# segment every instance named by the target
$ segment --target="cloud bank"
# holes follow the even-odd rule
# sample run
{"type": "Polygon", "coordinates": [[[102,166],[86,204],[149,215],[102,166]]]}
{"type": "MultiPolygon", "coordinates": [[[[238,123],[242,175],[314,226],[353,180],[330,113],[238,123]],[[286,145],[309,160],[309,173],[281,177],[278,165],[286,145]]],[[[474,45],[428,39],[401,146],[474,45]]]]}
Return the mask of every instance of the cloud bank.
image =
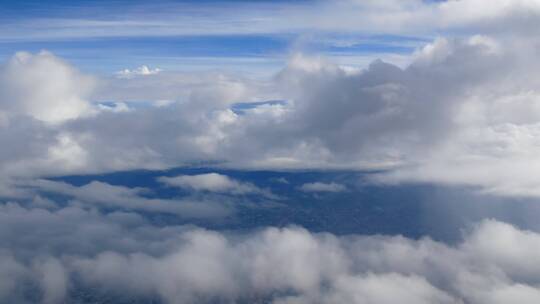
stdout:
{"type": "MultiPolygon", "coordinates": [[[[181,73],[158,73],[140,78],[103,80],[93,95],[86,92],[90,78],[49,53],[15,55],[0,71],[4,93],[0,98],[2,131],[0,141],[13,148],[0,153],[0,165],[6,178],[139,169],[160,169],[196,163],[204,163],[239,168],[308,169],[312,168],[367,169],[387,170],[376,178],[377,182],[431,182],[476,186],[489,195],[538,196],[539,177],[532,172],[538,165],[537,148],[539,107],[537,101],[538,71],[533,59],[538,50],[525,34],[512,38],[501,36],[473,36],[465,38],[440,38],[418,50],[410,66],[402,68],[377,60],[364,70],[352,72],[323,59],[294,55],[288,65],[272,79],[262,81],[224,74],[185,75],[181,73]],[[98,103],[86,101],[93,96],[108,100],[125,96],[124,110],[110,111],[98,103]],[[234,103],[251,100],[254,105],[238,113],[233,112],[234,103]],[[286,100],[279,103],[256,103],[261,100],[286,100]],[[133,100],[140,92],[148,102],[133,100]]],[[[192,177],[192,179],[211,179],[208,190],[218,184],[227,189],[233,183],[217,176],[192,177]]],[[[185,186],[196,185],[183,177],[175,181],[185,186]]],[[[236,184],[244,193],[249,186],[236,184]]]]}
{"type": "Polygon", "coordinates": [[[428,239],[413,240],[402,237],[364,236],[356,235],[338,237],[327,233],[315,234],[301,228],[270,228],[245,234],[220,233],[191,227],[171,226],[160,228],[149,224],[141,217],[132,213],[118,212],[106,214],[78,207],[67,207],[52,211],[10,203],[0,207],[2,252],[0,258],[0,299],[4,301],[56,303],[75,298],[88,289],[105,298],[126,299],[126,295],[142,299],[159,299],[167,303],[204,303],[246,301],[266,301],[272,303],[394,303],[398,301],[406,303],[507,303],[511,301],[534,303],[540,299],[538,284],[539,269],[535,254],[540,246],[540,236],[536,233],[518,229],[508,224],[491,220],[480,222],[467,232],[459,244],[449,245],[428,239]]]}

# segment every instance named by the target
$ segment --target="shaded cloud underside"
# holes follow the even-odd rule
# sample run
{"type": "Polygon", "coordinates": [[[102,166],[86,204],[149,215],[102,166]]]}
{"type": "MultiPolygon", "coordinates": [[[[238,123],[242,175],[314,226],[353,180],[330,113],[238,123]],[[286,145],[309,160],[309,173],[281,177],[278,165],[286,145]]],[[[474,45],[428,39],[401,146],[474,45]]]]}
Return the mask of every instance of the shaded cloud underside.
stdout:
{"type": "Polygon", "coordinates": [[[491,220],[481,222],[468,232],[461,243],[451,246],[425,239],[413,240],[400,237],[362,236],[337,237],[330,234],[314,234],[300,228],[291,227],[282,229],[272,228],[241,235],[234,235],[181,226],[156,227],[149,224],[141,217],[132,213],[118,212],[103,214],[95,210],[73,206],[50,211],[8,203],[0,208],[0,238],[3,249],[0,253],[0,297],[1,301],[58,303],[88,289],[103,297],[160,299],[168,303],[212,303],[216,301],[254,301],[264,299],[273,303],[394,303],[398,301],[406,303],[507,303],[513,301],[536,304],[540,299],[538,284],[539,270],[536,252],[540,246],[540,236],[536,233],[519,230],[507,224],[491,220]]]}

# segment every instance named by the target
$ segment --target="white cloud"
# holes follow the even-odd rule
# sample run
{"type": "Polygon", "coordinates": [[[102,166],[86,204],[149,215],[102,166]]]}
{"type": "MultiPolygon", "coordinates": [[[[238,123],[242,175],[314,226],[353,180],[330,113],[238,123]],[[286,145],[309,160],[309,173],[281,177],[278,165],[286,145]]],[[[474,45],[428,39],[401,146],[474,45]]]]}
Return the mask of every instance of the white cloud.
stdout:
{"type": "MultiPolygon", "coordinates": [[[[143,78],[109,80],[97,93],[105,99],[134,100],[139,93],[146,100],[177,100],[162,107],[134,107],[127,111],[97,111],[92,115],[66,120],[60,125],[48,125],[31,116],[21,120],[17,111],[6,112],[3,132],[0,141],[10,145],[13,149],[0,152],[0,165],[7,176],[36,176],[135,169],[160,169],[198,162],[216,162],[239,168],[302,168],[389,169],[377,176],[383,182],[403,182],[414,181],[474,185],[491,194],[536,196],[539,183],[536,175],[522,169],[536,166],[537,126],[537,70],[528,58],[535,52],[532,44],[510,49],[507,38],[474,36],[466,39],[440,38],[416,53],[414,61],[405,69],[379,61],[373,62],[367,70],[351,72],[320,58],[293,56],[290,63],[273,80],[257,81],[221,74],[186,75],[173,73],[152,75],[143,78]],[[258,96],[288,101],[276,107],[260,107],[237,116],[229,107],[239,100],[257,100],[258,96]]],[[[209,175],[201,178],[213,179],[225,189],[235,183],[223,177],[209,175]]],[[[249,186],[239,183],[240,192],[246,192],[249,186]]],[[[56,62],[51,55],[37,55],[56,62]]]]}
{"type": "MultiPolygon", "coordinates": [[[[430,182],[477,186],[483,192],[496,195],[539,196],[540,177],[530,171],[540,166],[538,156],[538,89],[537,40],[519,26],[513,36],[495,33],[461,38],[440,38],[415,52],[413,62],[404,69],[378,60],[362,71],[350,71],[319,57],[293,56],[287,66],[272,79],[260,80],[218,72],[194,74],[178,73],[161,73],[127,79],[104,79],[96,91],[91,92],[90,77],[80,74],[71,66],[48,53],[15,55],[2,69],[0,105],[2,110],[0,142],[12,148],[0,152],[0,165],[6,181],[15,176],[38,176],[136,169],[161,169],[195,163],[214,163],[235,168],[322,169],[386,169],[376,179],[386,182],[430,182]],[[104,111],[86,102],[88,96],[99,99],[132,102],[146,100],[151,104],[159,104],[159,100],[174,101],[159,107],[134,106],[128,111],[104,111]],[[260,100],[286,100],[283,104],[261,106],[238,115],[230,109],[234,103],[260,100]]],[[[497,1],[499,9],[482,21],[485,27],[501,18],[516,18],[532,3],[525,1],[507,11],[508,2],[497,1]]],[[[427,6],[423,2],[410,1],[405,4],[391,2],[347,4],[386,10],[398,6],[398,10],[427,6]]],[[[465,0],[427,5],[429,10],[464,5],[465,0]]]]}
{"type": "Polygon", "coordinates": [[[4,65],[0,69],[0,111],[4,111],[10,114],[17,114],[28,115],[39,120],[50,123],[58,123],[90,114],[92,110],[90,105],[86,100],[94,85],[94,80],[90,77],[81,74],[67,63],[47,52],[41,52],[35,55],[21,52],[15,55],[4,65]]]}
{"type": "Polygon", "coordinates": [[[260,194],[270,196],[272,196],[269,191],[260,188],[251,183],[245,182],[241,182],[224,175],[216,173],[204,173],[206,174],[190,175],[182,175],[171,177],[162,176],[158,178],[158,181],[166,185],[173,187],[177,187],[195,191],[204,191],[222,193],[227,193],[240,195],[245,194],[260,194]]]}
{"type": "Polygon", "coordinates": [[[34,260],[34,271],[38,274],[43,294],[42,302],[45,304],[51,304],[58,303],[63,301],[67,292],[68,284],[68,275],[62,264],[57,259],[51,258],[39,261],[39,259],[34,260]]]}
{"type": "Polygon", "coordinates": [[[427,239],[414,240],[401,237],[379,236],[353,236],[339,237],[327,233],[315,234],[300,228],[272,228],[240,235],[209,231],[191,227],[158,227],[149,225],[143,218],[129,213],[104,214],[75,207],[66,207],[53,211],[24,207],[11,203],[0,207],[0,244],[12,244],[0,254],[0,300],[21,302],[28,294],[16,292],[30,282],[42,290],[42,300],[52,302],[66,300],[86,289],[119,297],[130,295],[130,299],[156,296],[168,303],[210,303],[215,300],[230,301],[268,301],[274,303],[342,303],[393,303],[400,301],[415,303],[505,303],[509,300],[535,304],[539,299],[538,277],[540,272],[534,250],[540,246],[540,236],[535,232],[520,230],[508,224],[491,220],[482,221],[464,235],[464,240],[452,246],[427,239]]]}
{"type": "MultiPolygon", "coordinates": [[[[184,26],[182,17],[170,28],[171,20],[153,24],[150,30],[164,29],[163,35],[251,32],[277,33],[308,28],[335,31],[354,28],[397,33],[453,29],[476,34],[468,38],[439,38],[416,52],[410,65],[403,68],[377,60],[364,70],[349,70],[319,57],[293,56],[287,66],[272,79],[260,80],[219,73],[164,73],[145,67],[123,73],[125,77],[104,79],[94,91],[95,80],[50,53],[18,53],[0,68],[0,184],[0,195],[23,201],[0,203],[0,302],[24,303],[31,294],[44,303],[57,303],[70,298],[74,288],[161,298],[167,303],[235,302],[310,303],[538,303],[540,299],[540,234],[492,220],[483,221],[464,234],[464,240],[451,245],[424,238],[419,240],[385,236],[340,236],[312,233],[297,227],[266,229],[242,234],[214,232],[192,227],[156,226],[132,211],[170,214],[188,218],[222,218],[234,210],[225,202],[145,198],[146,190],[93,182],[80,187],[38,178],[42,176],[148,168],[165,168],[203,162],[238,168],[306,168],[387,169],[374,174],[376,181],[443,183],[474,186],[491,195],[540,196],[540,72],[537,34],[539,9],[538,0],[496,0],[486,9],[485,0],[468,0],[429,4],[419,0],[317,2],[310,10],[300,5],[291,10],[264,10],[259,19],[246,9],[191,29],[184,26]],[[134,107],[128,111],[106,111],[88,101],[93,99],[132,102],[145,100],[160,107],[134,107]],[[264,100],[287,100],[278,106],[265,105],[236,116],[230,108],[233,103],[264,100]],[[220,27],[215,24],[230,24],[231,16],[249,16],[250,23],[220,27]],[[64,204],[40,196],[41,191],[68,197],[64,204]],[[264,14],[285,16],[288,22],[276,22],[264,14]]],[[[188,176],[162,177],[158,180],[170,186],[220,194],[272,195],[265,189],[217,173],[188,176]]],[[[58,20],[50,25],[78,25],[72,32],[56,33],[57,37],[92,36],[117,26],[110,35],[140,35],[142,28],[127,21],[58,20]]],[[[345,191],[344,184],[315,182],[300,186],[306,191],[345,191]]],[[[0,30],[0,37],[37,37],[43,34],[22,25],[6,34],[7,26],[0,30]]]]}
{"type": "Polygon", "coordinates": [[[130,188],[112,185],[103,182],[93,181],[85,185],[78,187],[66,183],[44,180],[38,180],[34,181],[20,182],[19,187],[32,188],[38,191],[66,195],[71,197],[77,201],[89,204],[96,207],[111,207],[126,210],[130,210],[174,214],[182,218],[218,218],[230,215],[233,211],[231,207],[225,202],[219,203],[202,199],[197,200],[193,200],[189,198],[173,200],[174,199],[154,199],[145,197],[142,195],[150,190],[143,188],[130,188]]]}
{"type": "Polygon", "coordinates": [[[300,185],[300,190],[306,192],[342,192],[347,190],[346,186],[334,182],[328,183],[318,182],[315,182],[311,183],[306,183],[301,186],[300,185]]]}
{"type": "Polygon", "coordinates": [[[122,70],[116,73],[117,77],[122,78],[131,78],[139,76],[143,76],[154,75],[159,73],[163,70],[156,68],[152,69],[145,65],[144,65],[132,70],[128,69],[126,69],[122,70]]]}
{"type": "Polygon", "coordinates": [[[492,0],[487,7],[484,0],[436,1],[410,0],[384,0],[374,1],[345,0],[341,1],[316,1],[312,3],[267,2],[245,3],[231,3],[202,7],[185,3],[149,5],[134,4],[134,9],[126,11],[125,6],[111,6],[108,14],[100,14],[100,18],[94,18],[84,15],[84,19],[75,17],[69,18],[38,18],[20,19],[16,22],[10,21],[0,32],[0,37],[6,40],[55,39],[64,38],[181,36],[202,35],[226,35],[302,33],[326,32],[408,34],[430,34],[447,31],[512,31],[516,29],[525,30],[538,27],[538,17],[540,13],[540,6],[537,0],[492,0]],[[116,17],[120,14],[124,17],[120,20],[116,17]]]}

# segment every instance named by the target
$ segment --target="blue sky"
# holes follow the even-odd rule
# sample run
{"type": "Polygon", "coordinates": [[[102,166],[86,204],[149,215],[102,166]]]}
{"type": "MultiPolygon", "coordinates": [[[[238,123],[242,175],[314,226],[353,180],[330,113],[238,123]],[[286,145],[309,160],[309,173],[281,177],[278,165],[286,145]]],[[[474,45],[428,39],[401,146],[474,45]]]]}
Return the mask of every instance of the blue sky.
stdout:
{"type": "Polygon", "coordinates": [[[21,50],[33,52],[47,50],[59,55],[86,71],[107,74],[126,68],[131,68],[143,65],[178,70],[225,68],[241,70],[255,70],[268,73],[276,71],[293,51],[311,52],[337,58],[347,58],[350,65],[363,67],[370,61],[379,57],[390,58],[395,57],[398,64],[406,61],[405,57],[432,39],[426,32],[420,36],[388,34],[361,28],[351,31],[344,31],[295,25],[288,26],[285,22],[295,16],[297,11],[324,3],[320,1],[158,1],[150,3],[146,1],[50,1],[45,8],[40,1],[3,1],[0,7],[0,17],[4,22],[4,26],[0,26],[0,58],[6,59],[16,52],[21,50]]]}

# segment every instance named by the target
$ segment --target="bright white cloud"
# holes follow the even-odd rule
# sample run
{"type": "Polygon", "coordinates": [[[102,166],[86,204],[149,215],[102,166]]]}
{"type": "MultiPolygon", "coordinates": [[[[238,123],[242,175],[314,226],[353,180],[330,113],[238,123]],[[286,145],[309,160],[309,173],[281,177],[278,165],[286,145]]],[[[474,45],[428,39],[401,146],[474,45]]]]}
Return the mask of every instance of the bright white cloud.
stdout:
{"type": "Polygon", "coordinates": [[[206,174],[190,175],[182,175],[171,177],[159,177],[158,181],[166,185],[173,187],[177,187],[195,191],[204,191],[221,193],[242,194],[262,194],[271,195],[269,191],[260,188],[251,183],[245,182],[241,182],[224,175],[216,173],[204,173],[206,174]]]}
{"type": "Polygon", "coordinates": [[[74,119],[91,113],[91,107],[86,100],[94,85],[94,80],[90,77],[81,74],[67,63],[47,52],[42,52],[35,55],[22,52],[16,54],[4,65],[0,69],[0,110],[12,114],[18,114],[27,115],[44,122],[53,123],[59,123],[70,119],[74,119]]]}
{"type": "Polygon", "coordinates": [[[132,78],[138,76],[143,76],[154,75],[159,73],[163,70],[156,68],[152,69],[145,65],[144,65],[132,70],[128,69],[126,69],[122,70],[116,73],[117,77],[122,78],[132,78]]]}

